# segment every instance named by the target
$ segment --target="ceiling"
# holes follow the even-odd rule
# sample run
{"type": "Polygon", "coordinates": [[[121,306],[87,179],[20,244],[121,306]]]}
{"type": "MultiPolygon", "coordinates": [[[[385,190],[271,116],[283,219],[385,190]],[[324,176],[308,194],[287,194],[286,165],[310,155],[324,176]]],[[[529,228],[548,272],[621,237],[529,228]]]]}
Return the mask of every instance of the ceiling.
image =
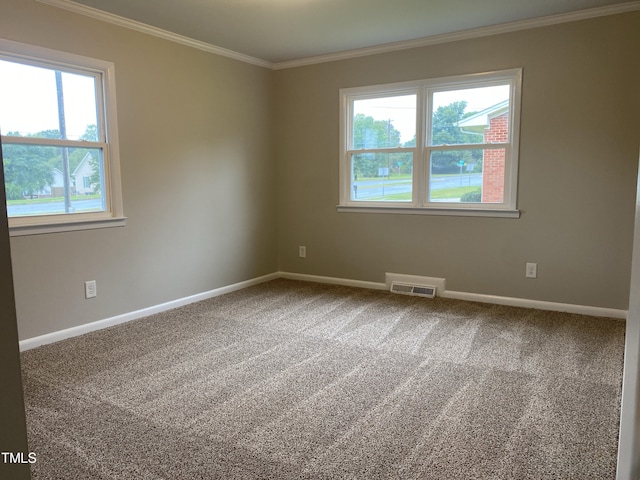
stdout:
{"type": "Polygon", "coordinates": [[[640,1],[600,0],[132,0],[39,0],[59,6],[80,4],[208,44],[235,52],[276,65],[308,58],[446,34],[576,12],[588,9],[618,5],[640,9],[640,1]]]}

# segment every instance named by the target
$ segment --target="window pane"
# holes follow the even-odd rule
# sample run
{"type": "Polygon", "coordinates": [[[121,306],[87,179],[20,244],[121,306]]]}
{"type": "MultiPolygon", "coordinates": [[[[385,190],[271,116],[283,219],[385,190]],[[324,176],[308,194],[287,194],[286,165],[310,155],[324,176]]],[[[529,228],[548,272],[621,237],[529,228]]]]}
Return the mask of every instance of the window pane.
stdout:
{"type": "Polygon", "coordinates": [[[361,153],[352,155],[351,190],[351,200],[366,201],[412,201],[412,188],[413,156],[412,152],[401,152],[397,153],[361,153]]]}
{"type": "Polygon", "coordinates": [[[104,199],[104,175],[102,154],[101,149],[75,148],[14,144],[3,144],[2,149],[4,160],[5,183],[7,198],[7,212],[10,217],[23,216],[104,211],[106,207],[104,199]],[[65,171],[69,172],[65,183],[65,171]],[[65,157],[68,168],[65,168],[65,157]]]}
{"type": "Polygon", "coordinates": [[[96,77],[55,71],[55,70],[0,60],[0,125],[3,135],[61,139],[99,141],[97,130],[96,77]],[[59,99],[64,107],[60,113],[58,106],[59,99]]]}
{"type": "Polygon", "coordinates": [[[432,151],[430,163],[429,201],[434,202],[489,203],[503,203],[504,199],[505,164],[505,149],[468,149],[441,151],[432,151]]]}
{"type": "Polygon", "coordinates": [[[416,103],[417,95],[407,95],[383,97],[371,99],[357,100],[353,101],[352,138],[352,149],[394,148],[399,146],[410,147],[415,146],[416,136],[416,103]]]}
{"type": "Polygon", "coordinates": [[[509,141],[508,123],[509,117],[509,85],[441,91],[433,93],[431,145],[451,145],[493,143],[504,143],[509,141]]]}

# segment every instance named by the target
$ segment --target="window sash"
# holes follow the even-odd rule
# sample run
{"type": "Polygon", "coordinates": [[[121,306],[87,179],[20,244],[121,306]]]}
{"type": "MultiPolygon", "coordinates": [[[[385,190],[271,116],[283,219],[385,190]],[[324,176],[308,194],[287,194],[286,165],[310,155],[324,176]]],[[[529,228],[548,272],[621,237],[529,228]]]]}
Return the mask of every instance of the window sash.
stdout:
{"type": "Polygon", "coordinates": [[[81,148],[91,148],[106,149],[108,144],[105,142],[100,142],[80,140],[72,140],[54,139],[34,137],[12,136],[3,136],[1,138],[3,144],[15,144],[28,145],[45,146],[58,147],[81,148]]]}
{"type": "Polygon", "coordinates": [[[368,207],[369,206],[394,208],[476,210],[515,210],[516,204],[517,159],[519,135],[520,96],[522,69],[514,69],[504,71],[386,85],[350,88],[341,90],[341,150],[340,173],[341,179],[340,206],[368,207]],[[508,140],[503,142],[468,144],[432,144],[433,93],[501,85],[509,85],[508,120],[508,140]],[[485,151],[503,149],[505,158],[502,202],[490,203],[435,202],[430,200],[431,163],[431,154],[438,151],[475,150],[485,151]],[[361,99],[390,97],[404,94],[417,94],[416,129],[416,148],[353,149],[353,103],[361,99]],[[351,198],[353,156],[359,153],[390,153],[403,151],[413,152],[413,181],[411,202],[400,202],[386,201],[374,202],[355,200],[351,198]]]}
{"type": "Polygon", "coordinates": [[[3,144],[19,144],[39,146],[96,149],[100,151],[101,173],[104,182],[102,194],[104,210],[85,213],[69,213],[22,216],[13,216],[9,218],[10,234],[13,236],[98,228],[124,225],[126,219],[123,212],[119,157],[118,138],[116,122],[117,117],[115,93],[115,76],[113,63],[41,47],[0,39],[0,59],[11,62],[94,78],[96,109],[96,128],[98,141],[58,139],[3,135],[1,139],[3,144]]]}

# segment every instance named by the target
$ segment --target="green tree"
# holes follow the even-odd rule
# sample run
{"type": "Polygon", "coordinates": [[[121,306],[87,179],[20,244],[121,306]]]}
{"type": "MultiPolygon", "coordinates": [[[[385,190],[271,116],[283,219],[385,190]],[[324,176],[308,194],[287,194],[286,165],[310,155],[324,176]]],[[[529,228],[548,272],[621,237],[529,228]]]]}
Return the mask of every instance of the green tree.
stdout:
{"type": "Polygon", "coordinates": [[[373,117],[362,114],[358,114],[354,117],[353,126],[353,141],[355,149],[366,148],[391,148],[400,146],[400,132],[394,127],[391,119],[387,120],[375,120],[373,117]]]}
{"type": "MultiPolygon", "coordinates": [[[[457,101],[445,106],[438,107],[432,116],[432,145],[457,145],[482,143],[483,135],[463,131],[458,125],[459,121],[473,114],[473,112],[465,112],[467,105],[467,101],[457,101]]],[[[431,162],[433,173],[454,173],[459,171],[458,161],[481,164],[482,155],[473,150],[459,151],[439,151],[433,153],[431,162]]]]}
{"type": "Polygon", "coordinates": [[[92,168],[92,174],[90,177],[90,181],[93,192],[97,194],[102,192],[102,181],[100,172],[100,168],[98,152],[92,152],[91,157],[89,161],[92,168]]]}
{"type": "Polygon", "coordinates": [[[55,129],[57,130],[46,130],[38,132],[32,135],[28,135],[28,136],[40,138],[55,139],[60,139],[61,137],[59,130],[55,129]]]}
{"type": "MultiPolygon", "coordinates": [[[[99,161],[100,157],[99,151],[95,150],[91,150],[90,153],[91,156],[89,162],[92,168],[92,173],[90,177],[90,182],[92,187],[93,193],[101,193],[102,187],[101,170],[99,161]]],[[[93,124],[87,126],[84,134],[80,138],[81,140],[92,141],[99,141],[97,125],[93,124]]]]}
{"type": "MultiPolygon", "coordinates": [[[[19,199],[26,195],[32,197],[47,186],[51,186],[54,181],[54,169],[63,170],[61,148],[36,145],[14,144],[4,144],[3,147],[5,178],[5,186],[8,199],[19,199]]],[[[68,148],[69,168],[70,174],[76,169],[86,154],[88,150],[84,148],[68,148]]],[[[60,139],[60,130],[45,130],[26,136],[35,138],[52,139],[60,139]]],[[[93,173],[91,183],[97,185],[94,190],[99,190],[100,181],[97,155],[94,151],[92,158],[93,173]]],[[[88,125],[80,140],[97,141],[97,125],[88,125]]],[[[17,132],[9,132],[7,136],[24,136],[17,132]]]]}
{"type": "Polygon", "coordinates": [[[92,141],[96,142],[99,140],[98,136],[97,125],[93,124],[92,125],[88,125],[84,133],[80,138],[80,140],[92,141]]]}
{"type": "MultiPolygon", "coordinates": [[[[70,174],[74,172],[87,153],[87,150],[83,148],[80,149],[76,148],[68,148],[69,170],[70,174]]],[[[97,126],[93,124],[87,126],[85,132],[80,138],[80,140],[91,141],[98,141],[97,130],[97,126]]],[[[92,149],[92,158],[97,158],[92,149]]],[[[59,158],[60,166],[62,161],[61,155],[59,158]]],[[[55,166],[59,169],[61,167],[55,166]]]]}
{"type": "MultiPolygon", "coordinates": [[[[372,117],[357,113],[353,121],[353,149],[393,148],[401,146],[401,134],[393,125],[392,120],[377,120],[372,117]]],[[[354,156],[354,175],[364,177],[377,177],[381,168],[388,168],[393,171],[410,168],[410,162],[404,161],[404,157],[397,154],[377,153],[362,153],[354,156]]]]}
{"type": "Polygon", "coordinates": [[[57,148],[35,145],[13,144],[4,144],[3,148],[5,184],[9,199],[18,199],[26,195],[32,197],[54,181],[54,173],[50,163],[52,158],[56,155],[57,148]]]}
{"type": "MultiPolygon", "coordinates": [[[[87,153],[87,149],[69,148],[68,149],[69,171],[71,175],[76,169],[87,153]]],[[[60,166],[56,165],[56,168],[61,168],[62,162],[62,157],[63,156],[59,155],[56,160],[60,166]]]]}

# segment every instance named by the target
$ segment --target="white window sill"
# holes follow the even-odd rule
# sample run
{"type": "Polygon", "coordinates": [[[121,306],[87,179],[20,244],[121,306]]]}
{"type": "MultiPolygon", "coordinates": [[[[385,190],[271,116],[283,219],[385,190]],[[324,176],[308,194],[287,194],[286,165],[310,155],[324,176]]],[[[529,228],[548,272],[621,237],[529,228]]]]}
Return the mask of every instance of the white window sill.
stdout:
{"type": "Polygon", "coordinates": [[[511,210],[456,208],[418,207],[385,206],[345,205],[339,205],[336,207],[338,212],[349,213],[389,213],[398,214],[421,215],[458,216],[485,217],[508,218],[520,218],[520,210],[511,210]]]}
{"type": "Polygon", "coordinates": [[[9,225],[9,231],[10,236],[24,236],[73,231],[117,227],[123,227],[126,223],[126,217],[118,217],[116,218],[107,218],[91,220],[79,220],[54,223],[22,225],[9,225]]]}

